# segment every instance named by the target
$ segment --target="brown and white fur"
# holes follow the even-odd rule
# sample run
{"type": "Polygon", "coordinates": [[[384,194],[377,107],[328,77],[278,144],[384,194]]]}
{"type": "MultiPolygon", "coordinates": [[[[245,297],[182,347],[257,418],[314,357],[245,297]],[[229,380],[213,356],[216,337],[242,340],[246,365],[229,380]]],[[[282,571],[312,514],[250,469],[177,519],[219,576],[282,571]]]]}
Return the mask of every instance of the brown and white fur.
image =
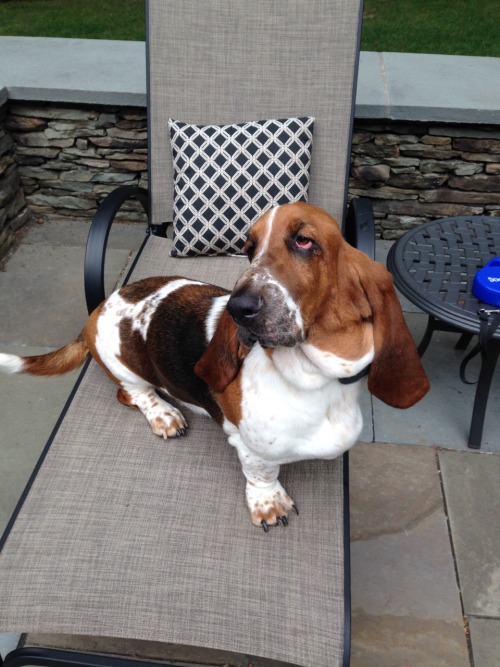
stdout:
{"type": "Polygon", "coordinates": [[[251,263],[238,280],[231,294],[219,287],[177,277],[152,277],[126,286],[111,295],[91,315],[77,340],[52,353],[31,357],[0,354],[0,368],[8,372],[55,376],[81,365],[89,352],[118,385],[117,400],[142,411],[154,433],[168,439],[184,434],[187,424],[182,413],[158,394],[174,396],[178,404],[209,415],[221,425],[238,454],[246,480],[246,497],[252,522],[258,526],[283,525],[294,504],[278,480],[280,465],[300,460],[337,457],[355,443],[363,426],[358,400],[364,380],[344,385],[338,379],[353,377],[369,365],[368,388],[373,394],[393,407],[407,408],[422,398],[430,387],[404,319],[388,270],[345,242],[335,221],[325,212],[303,202],[270,209],[250,230],[245,248],[251,263]]]}

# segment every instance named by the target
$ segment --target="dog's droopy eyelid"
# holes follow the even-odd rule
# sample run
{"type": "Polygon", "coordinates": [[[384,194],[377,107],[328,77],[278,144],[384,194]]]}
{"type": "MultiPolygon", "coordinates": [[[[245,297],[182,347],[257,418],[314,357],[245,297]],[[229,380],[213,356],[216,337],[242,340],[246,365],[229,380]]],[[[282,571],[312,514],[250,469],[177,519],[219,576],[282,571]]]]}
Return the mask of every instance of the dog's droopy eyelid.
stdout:
{"type": "Polygon", "coordinates": [[[288,240],[287,244],[291,250],[303,254],[317,254],[320,250],[320,246],[311,233],[309,233],[305,225],[301,224],[293,231],[288,240]]]}
{"type": "Polygon", "coordinates": [[[254,239],[250,237],[248,237],[246,241],[245,247],[245,251],[250,260],[251,259],[255,253],[256,247],[256,243],[254,239]]]}

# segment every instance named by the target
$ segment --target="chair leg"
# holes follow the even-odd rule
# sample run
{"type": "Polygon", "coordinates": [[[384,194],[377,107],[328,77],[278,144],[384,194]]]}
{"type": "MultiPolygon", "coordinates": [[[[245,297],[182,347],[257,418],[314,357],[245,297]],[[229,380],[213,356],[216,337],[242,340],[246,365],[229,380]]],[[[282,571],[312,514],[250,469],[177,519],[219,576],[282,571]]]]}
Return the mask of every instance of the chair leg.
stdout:
{"type": "Polygon", "coordinates": [[[489,392],[496,365],[500,354],[500,341],[494,340],[489,343],[487,351],[488,355],[487,359],[482,365],[479,379],[476,390],[468,444],[468,447],[472,449],[479,449],[481,445],[482,436],[489,392]]]}

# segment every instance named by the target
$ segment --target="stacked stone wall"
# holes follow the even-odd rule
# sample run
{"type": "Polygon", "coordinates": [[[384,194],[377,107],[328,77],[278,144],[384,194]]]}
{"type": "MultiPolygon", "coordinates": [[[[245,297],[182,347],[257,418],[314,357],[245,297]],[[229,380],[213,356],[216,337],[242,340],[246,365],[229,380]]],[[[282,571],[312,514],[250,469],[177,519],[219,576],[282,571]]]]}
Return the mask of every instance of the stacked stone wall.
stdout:
{"type": "Polygon", "coordinates": [[[14,242],[16,231],[27,221],[29,216],[23,191],[19,169],[15,159],[15,144],[6,127],[7,115],[7,105],[0,107],[0,259],[6,254],[14,242]]]}
{"type": "MultiPolygon", "coordinates": [[[[0,129],[0,246],[12,243],[12,235],[26,219],[26,203],[30,213],[39,218],[64,219],[90,219],[105,196],[119,185],[139,185],[147,188],[147,111],[142,108],[79,107],[67,105],[10,102],[1,112],[0,129]]],[[[500,127],[366,121],[357,119],[355,123],[351,160],[349,196],[368,196],[373,202],[379,237],[395,239],[408,229],[431,219],[455,215],[500,215],[500,127]]],[[[119,216],[120,221],[144,220],[144,214],[135,203],[122,207],[119,216]]]]}
{"type": "Polygon", "coordinates": [[[379,235],[385,239],[395,239],[409,229],[428,220],[457,215],[500,215],[500,128],[493,126],[434,125],[415,123],[382,122],[356,121],[351,156],[350,196],[366,196],[372,199],[379,235]]]}
{"type": "MultiPolygon", "coordinates": [[[[27,203],[33,214],[39,217],[49,216],[53,219],[92,218],[99,204],[109,192],[121,185],[138,185],[147,187],[147,130],[146,111],[142,109],[108,108],[89,108],[49,105],[39,106],[11,103],[6,125],[15,143],[16,159],[27,203]]],[[[144,215],[136,204],[132,204],[122,207],[119,216],[121,221],[144,220],[144,215]]]]}

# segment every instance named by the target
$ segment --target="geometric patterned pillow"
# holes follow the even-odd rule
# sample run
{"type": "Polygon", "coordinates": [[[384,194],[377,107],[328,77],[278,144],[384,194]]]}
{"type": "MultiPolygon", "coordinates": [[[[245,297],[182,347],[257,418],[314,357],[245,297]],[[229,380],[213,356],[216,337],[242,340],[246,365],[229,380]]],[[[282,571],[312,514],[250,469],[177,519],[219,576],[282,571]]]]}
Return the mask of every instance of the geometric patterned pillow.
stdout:
{"type": "Polygon", "coordinates": [[[264,212],[275,205],[307,199],[314,117],[251,122],[228,125],[212,125],[200,126],[169,119],[169,125],[174,171],[174,248],[171,255],[182,256],[241,253],[250,227],[264,212]]]}

